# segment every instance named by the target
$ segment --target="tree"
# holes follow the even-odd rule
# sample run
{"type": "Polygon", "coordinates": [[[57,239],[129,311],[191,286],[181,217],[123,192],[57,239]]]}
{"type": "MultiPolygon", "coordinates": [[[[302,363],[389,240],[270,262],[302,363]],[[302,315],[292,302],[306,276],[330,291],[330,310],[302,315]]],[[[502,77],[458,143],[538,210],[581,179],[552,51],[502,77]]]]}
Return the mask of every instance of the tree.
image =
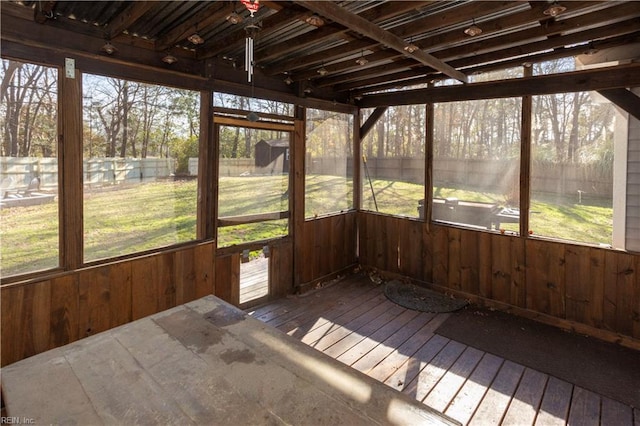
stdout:
{"type": "Polygon", "coordinates": [[[52,155],[57,151],[56,120],[56,82],[57,70],[37,65],[21,63],[16,61],[2,60],[0,91],[0,102],[2,110],[1,126],[4,139],[0,148],[2,156],[30,156],[39,155],[48,156],[52,155]]]}

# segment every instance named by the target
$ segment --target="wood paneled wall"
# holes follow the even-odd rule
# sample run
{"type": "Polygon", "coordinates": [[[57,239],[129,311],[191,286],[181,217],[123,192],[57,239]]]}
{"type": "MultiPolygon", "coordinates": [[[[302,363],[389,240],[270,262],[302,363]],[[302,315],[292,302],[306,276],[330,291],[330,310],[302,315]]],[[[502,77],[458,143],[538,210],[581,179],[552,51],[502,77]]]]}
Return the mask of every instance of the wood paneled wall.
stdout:
{"type": "Polygon", "coordinates": [[[509,311],[561,327],[592,335],[602,339],[640,348],[640,255],[606,249],[436,225],[413,220],[362,212],[359,216],[360,264],[391,273],[407,276],[420,282],[432,283],[436,288],[469,298],[477,302],[509,311]]]}
{"type": "MultiPolygon", "coordinates": [[[[269,293],[268,300],[273,300],[284,296],[293,292],[293,244],[290,237],[269,242],[269,293]]],[[[221,254],[216,257],[215,286],[215,295],[220,298],[236,306],[240,305],[240,267],[242,250],[247,247],[253,247],[249,244],[236,248],[225,248],[221,254]]]]}
{"type": "Polygon", "coordinates": [[[356,222],[357,215],[354,211],[349,213],[329,216],[306,221],[301,226],[302,237],[296,239],[295,262],[296,286],[302,290],[322,280],[331,278],[333,274],[338,273],[357,263],[356,245],[357,241],[356,222]]]}
{"type": "MultiPolygon", "coordinates": [[[[2,349],[1,365],[6,365],[36,354],[208,295],[213,294],[233,304],[239,304],[239,272],[241,251],[216,254],[215,242],[207,242],[187,247],[74,271],[53,278],[6,285],[1,287],[1,322],[0,329],[2,349]]],[[[293,292],[293,244],[290,238],[270,242],[270,300],[293,292]]]]}
{"type": "Polygon", "coordinates": [[[214,243],[205,243],[170,251],[84,269],[41,281],[33,281],[1,286],[1,339],[2,349],[1,364],[5,365],[36,354],[77,340],[204,296],[214,292],[214,243]]]}

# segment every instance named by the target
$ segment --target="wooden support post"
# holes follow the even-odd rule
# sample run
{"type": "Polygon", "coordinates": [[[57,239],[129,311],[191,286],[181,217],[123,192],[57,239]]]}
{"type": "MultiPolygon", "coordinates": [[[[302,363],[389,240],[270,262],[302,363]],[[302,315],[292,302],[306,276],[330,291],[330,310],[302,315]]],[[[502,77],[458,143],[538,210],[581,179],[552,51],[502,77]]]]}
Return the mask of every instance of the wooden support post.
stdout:
{"type": "MultiPolygon", "coordinates": [[[[530,186],[531,178],[530,174],[531,166],[532,105],[532,95],[526,95],[522,97],[521,139],[520,170],[520,204],[519,209],[520,213],[519,217],[520,223],[520,236],[528,237],[529,227],[530,193],[530,186]]],[[[532,67],[524,67],[524,77],[532,77],[532,67]]]]}
{"type": "Polygon", "coordinates": [[[352,178],[353,180],[353,208],[357,211],[361,209],[362,190],[361,167],[360,159],[362,158],[362,143],[361,145],[362,140],[360,120],[361,114],[359,108],[353,117],[353,144],[352,148],[353,174],[352,178]]]}
{"type": "Polygon", "coordinates": [[[215,220],[217,216],[215,205],[215,201],[217,197],[217,175],[218,165],[217,158],[218,144],[216,143],[217,137],[215,133],[216,128],[213,123],[213,92],[204,90],[200,92],[200,130],[198,164],[198,200],[197,223],[197,239],[212,239],[216,236],[215,229],[215,220]]]}
{"type": "Polygon", "coordinates": [[[60,265],[67,270],[79,269],[83,262],[83,144],[82,97],[82,75],[78,70],[74,70],[73,78],[65,76],[65,69],[60,68],[59,73],[58,123],[59,145],[58,149],[60,169],[59,174],[59,183],[60,253],[60,265]]]}
{"type": "MultiPolygon", "coordinates": [[[[433,163],[434,129],[434,103],[427,103],[425,106],[425,163],[424,200],[423,211],[425,226],[427,233],[430,229],[430,226],[432,214],[433,194],[433,163]]],[[[433,87],[433,83],[429,83],[429,87],[433,87]]]]}
{"type": "Polygon", "coordinates": [[[291,171],[292,181],[290,184],[290,208],[293,212],[290,216],[290,227],[293,231],[292,235],[294,243],[293,265],[294,275],[294,288],[303,283],[303,269],[306,259],[304,259],[305,254],[303,249],[305,236],[303,231],[305,223],[305,194],[304,190],[305,182],[305,162],[306,152],[305,148],[306,122],[306,111],[303,107],[298,107],[294,124],[293,141],[291,152],[291,171]]]}

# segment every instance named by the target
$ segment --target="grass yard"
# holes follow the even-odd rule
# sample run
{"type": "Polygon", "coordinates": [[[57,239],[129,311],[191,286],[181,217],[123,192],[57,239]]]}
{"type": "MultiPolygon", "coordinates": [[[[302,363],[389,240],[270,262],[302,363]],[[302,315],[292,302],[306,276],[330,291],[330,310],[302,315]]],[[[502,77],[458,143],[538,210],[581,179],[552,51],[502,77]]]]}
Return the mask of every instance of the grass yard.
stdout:
{"type": "MultiPolygon", "coordinates": [[[[196,221],[197,185],[195,180],[146,183],[85,192],[84,223],[85,261],[103,259],[171,245],[196,239],[196,221]]],[[[47,205],[6,209],[0,211],[0,242],[1,248],[0,273],[5,276],[52,268],[58,266],[58,207],[56,202],[47,205]]],[[[611,243],[612,223],[612,208],[589,200],[577,205],[577,200],[533,198],[530,221],[534,235],[588,243],[611,243]]],[[[220,216],[233,216],[288,210],[287,180],[280,176],[252,177],[220,178],[220,216]]],[[[351,183],[343,177],[309,175],[306,181],[306,217],[347,210],[351,207],[351,183]]],[[[418,201],[423,198],[423,187],[415,184],[382,180],[372,180],[379,211],[390,214],[417,217],[418,201]]],[[[288,235],[288,220],[284,220],[219,228],[218,245],[223,246],[288,235]]],[[[501,203],[502,195],[436,187],[433,193],[438,197],[455,197],[461,200],[501,203]]],[[[375,211],[369,183],[365,181],[363,187],[363,209],[375,211]]],[[[511,224],[507,229],[517,230],[517,224],[511,224]]]]}

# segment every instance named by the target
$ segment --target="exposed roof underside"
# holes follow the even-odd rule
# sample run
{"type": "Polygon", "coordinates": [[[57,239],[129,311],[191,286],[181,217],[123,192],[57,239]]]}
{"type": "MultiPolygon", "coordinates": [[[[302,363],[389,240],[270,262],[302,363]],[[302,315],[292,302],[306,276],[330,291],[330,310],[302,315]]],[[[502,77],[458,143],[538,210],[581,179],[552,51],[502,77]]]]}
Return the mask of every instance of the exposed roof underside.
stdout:
{"type": "Polygon", "coordinates": [[[100,47],[109,40],[118,50],[109,56],[129,62],[140,62],[182,70],[188,65],[191,73],[206,75],[207,63],[225,69],[225,77],[238,82],[247,82],[244,67],[245,40],[248,24],[260,27],[255,36],[255,54],[256,82],[293,80],[285,89],[297,94],[310,93],[324,99],[352,100],[369,93],[427,82],[434,79],[451,77],[463,81],[473,73],[522,65],[526,63],[579,55],[588,50],[602,52],[618,50],[615,60],[637,60],[640,40],[640,1],[562,1],[563,12],[554,17],[547,12],[549,1],[397,1],[372,0],[344,1],[263,1],[253,19],[240,1],[21,1],[3,5],[3,12],[26,17],[40,25],[70,31],[87,40],[82,46],[94,54],[108,56],[100,47]],[[161,64],[160,58],[168,53],[179,59],[174,65],[161,64]],[[231,24],[227,17],[234,11],[243,17],[242,23],[231,24]],[[312,14],[320,15],[324,23],[318,26],[307,23],[312,14]],[[464,31],[474,23],[482,33],[471,37],[464,31]],[[187,39],[197,33],[204,41],[196,45],[187,39]],[[138,54],[142,48],[148,56],[138,54]]]}

